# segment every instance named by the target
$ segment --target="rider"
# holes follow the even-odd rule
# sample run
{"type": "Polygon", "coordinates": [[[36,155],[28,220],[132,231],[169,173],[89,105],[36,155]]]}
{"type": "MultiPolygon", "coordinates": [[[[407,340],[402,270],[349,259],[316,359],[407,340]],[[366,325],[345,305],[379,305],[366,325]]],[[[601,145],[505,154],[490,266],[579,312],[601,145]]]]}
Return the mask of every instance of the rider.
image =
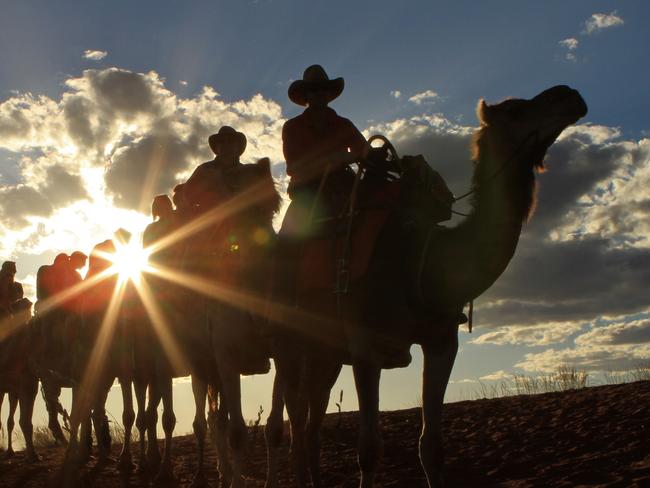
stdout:
{"type": "MultiPolygon", "coordinates": [[[[273,233],[272,218],[279,205],[279,198],[272,178],[269,158],[263,158],[253,164],[244,164],[239,160],[247,145],[246,135],[228,126],[223,126],[207,140],[216,156],[214,160],[200,165],[183,186],[183,199],[191,208],[192,215],[199,215],[198,219],[209,219],[210,224],[200,236],[193,236],[188,245],[190,252],[186,252],[183,265],[191,273],[199,273],[226,286],[239,289],[251,294],[260,295],[266,292],[268,253],[273,233]]],[[[253,324],[248,318],[237,317],[241,322],[235,333],[227,332],[235,348],[247,343],[246,350],[239,351],[238,358],[241,362],[240,372],[265,372],[269,365],[266,353],[261,346],[257,324],[253,324]]],[[[240,312],[224,308],[220,308],[220,313],[240,312]]]]}
{"type": "Polygon", "coordinates": [[[351,189],[354,175],[349,165],[364,159],[368,153],[369,145],[364,137],[351,121],[338,115],[328,104],[342,93],[344,86],[343,78],[330,79],[321,65],[312,65],[304,71],[303,78],[292,83],[288,91],[289,98],[296,104],[307,107],[303,113],[285,123],[282,133],[283,149],[288,174],[291,178],[288,189],[291,201],[280,231],[282,242],[280,249],[280,260],[283,264],[284,277],[280,292],[291,304],[295,299],[296,278],[299,262],[296,258],[301,241],[308,236],[313,218],[330,215],[341,210],[339,195],[347,198],[351,189]]]}
{"type": "Polygon", "coordinates": [[[203,214],[210,210],[223,209],[214,214],[214,224],[206,231],[205,238],[196,240],[212,248],[203,250],[213,254],[232,255],[245,250],[257,231],[257,235],[271,232],[271,223],[273,214],[279,205],[279,201],[270,172],[270,163],[268,158],[262,158],[255,164],[242,164],[239,157],[244,153],[247,144],[246,135],[228,126],[222,126],[217,133],[210,136],[208,142],[216,156],[214,160],[201,164],[182,187],[182,199],[191,210],[192,214],[203,214]]]}
{"type": "MultiPolygon", "coordinates": [[[[172,203],[167,195],[157,195],[152,202],[152,216],[154,221],[147,226],[143,234],[143,248],[148,248],[160,240],[171,234],[176,229],[177,224],[172,203]]],[[[169,269],[173,268],[177,265],[179,256],[179,246],[171,243],[161,248],[153,250],[149,257],[149,261],[154,267],[158,266],[162,266],[169,269]]],[[[158,295],[164,291],[168,286],[155,291],[159,302],[165,303],[167,300],[158,295]]],[[[156,284],[159,280],[152,280],[148,278],[156,284]]]]}

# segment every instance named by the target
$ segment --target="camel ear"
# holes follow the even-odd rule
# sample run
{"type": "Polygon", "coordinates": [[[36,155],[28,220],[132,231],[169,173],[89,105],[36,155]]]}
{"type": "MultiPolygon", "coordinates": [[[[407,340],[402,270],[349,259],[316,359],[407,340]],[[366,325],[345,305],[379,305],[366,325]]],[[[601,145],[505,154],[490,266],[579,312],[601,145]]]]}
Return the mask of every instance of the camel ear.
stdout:
{"type": "Polygon", "coordinates": [[[489,124],[489,119],[490,115],[489,112],[490,108],[487,104],[483,98],[478,103],[476,111],[478,119],[480,123],[485,125],[489,124]]]}

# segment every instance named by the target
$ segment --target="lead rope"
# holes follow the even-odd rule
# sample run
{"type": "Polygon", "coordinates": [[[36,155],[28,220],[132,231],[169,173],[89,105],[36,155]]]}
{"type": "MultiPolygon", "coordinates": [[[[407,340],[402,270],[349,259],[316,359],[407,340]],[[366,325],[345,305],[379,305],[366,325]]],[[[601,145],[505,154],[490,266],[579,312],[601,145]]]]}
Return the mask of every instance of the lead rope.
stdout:
{"type": "Polygon", "coordinates": [[[356,174],[351,193],[348,209],[346,232],[343,244],[343,249],[340,257],[337,263],[336,287],[335,292],[337,295],[337,309],[340,316],[341,314],[341,295],[347,293],[349,289],[350,274],[349,263],[350,246],[354,215],[356,210],[356,206],[359,184],[364,170],[360,163],[356,174]]]}

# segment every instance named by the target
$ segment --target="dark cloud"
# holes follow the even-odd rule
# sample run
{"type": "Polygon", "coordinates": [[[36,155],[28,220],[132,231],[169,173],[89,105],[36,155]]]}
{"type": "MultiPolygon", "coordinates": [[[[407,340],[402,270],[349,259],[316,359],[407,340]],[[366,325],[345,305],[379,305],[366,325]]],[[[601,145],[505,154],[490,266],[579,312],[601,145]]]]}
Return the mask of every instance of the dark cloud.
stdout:
{"type": "Polygon", "coordinates": [[[641,163],[644,155],[636,147],[632,148],[624,144],[596,144],[587,145],[576,139],[571,138],[556,142],[549,150],[546,161],[548,171],[539,176],[538,206],[531,222],[525,231],[537,233],[540,237],[547,235],[566,215],[568,211],[573,210],[581,205],[577,200],[584,195],[588,195],[596,190],[596,186],[613,180],[614,173],[626,166],[633,167],[641,163]]]}
{"type": "Polygon", "coordinates": [[[89,197],[80,176],[71,174],[61,167],[54,165],[45,170],[46,177],[43,185],[37,188],[23,184],[5,187],[0,190],[0,216],[4,225],[11,228],[21,228],[28,224],[26,218],[30,216],[47,217],[56,209],[67,205],[75,201],[89,197]]]}
{"type": "Polygon", "coordinates": [[[147,209],[152,199],[155,194],[170,192],[177,181],[177,173],[188,168],[189,162],[197,157],[197,147],[193,144],[171,134],[145,136],[115,151],[111,163],[106,172],[105,177],[107,188],[114,198],[117,205],[127,208],[138,208],[142,206],[141,210],[147,209]]]}
{"type": "Polygon", "coordinates": [[[21,228],[27,224],[26,216],[47,216],[51,214],[53,208],[49,200],[39,191],[31,187],[24,185],[17,185],[12,187],[8,187],[0,189],[0,215],[3,225],[9,228],[21,228]]]}
{"type": "Polygon", "coordinates": [[[63,106],[63,111],[67,129],[70,136],[76,144],[83,148],[95,146],[95,135],[93,131],[90,118],[93,107],[87,98],[80,96],[69,96],[64,99],[63,106]]]}
{"type": "Polygon", "coordinates": [[[112,68],[105,70],[89,70],[83,73],[88,79],[96,101],[103,110],[108,113],[118,113],[127,119],[143,113],[154,113],[159,109],[158,99],[152,78],[146,75],[116,68],[112,68]]]}
{"type": "Polygon", "coordinates": [[[54,207],[63,207],[78,200],[89,198],[82,179],[79,175],[70,174],[63,167],[54,165],[48,168],[46,172],[46,181],[44,186],[41,191],[54,207]]]}
{"type": "Polygon", "coordinates": [[[549,241],[536,242],[530,238],[521,243],[516,255],[506,271],[480,301],[494,303],[481,314],[482,320],[493,325],[508,325],[537,323],[549,321],[591,320],[601,315],[622,315],[644,310],[650,305],[650,296],[647,292],[650,287],[650,250],[642,248],[611,248],[608,241],[596,237],[557,242],[549,241]]]}
{"type": "Polygon", "coordinates": [[[29,133],[32,127],[29,119],[25,113],[24,106],[19,100],[10,100],[1,104],[0,105],[0,139],[19,137],[29,133]]]}

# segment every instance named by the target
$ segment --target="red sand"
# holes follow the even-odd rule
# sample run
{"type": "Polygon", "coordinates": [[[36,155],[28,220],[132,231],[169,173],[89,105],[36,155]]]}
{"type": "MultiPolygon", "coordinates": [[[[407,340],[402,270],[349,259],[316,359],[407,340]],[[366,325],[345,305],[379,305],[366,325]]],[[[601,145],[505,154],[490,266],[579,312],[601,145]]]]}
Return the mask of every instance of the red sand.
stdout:
{"type": "MultiPolygon", "coordinates": [[[[650,485],[650,381],[598,387],[566,392],[462,402],[444,405],[444,430],[447,458],[447,484],[451,487],[480,486],[518,487],[581,486],[639,487],[650,485]]],[[[418,409],[382,413],[381,426],[384,435],[385,451],[378,476],[377,487],[426,487],[417,456],[417,441],[421,424],[418,409]]],[[[356,487],[358,478],[355,456],[357,413],[343,413],[339,430],[336,415],[329,415],[324,426],[322,465],[324,486],[356,487]]],[[[40,449],[44,461],[32,465],[24,464],[21,452],[11,461],[0,461],[0,486],[58,486],[56,475],[63,453],[61,448],[40,449]]],[[[175,473],[182,487],[190,484],[196,463],[194,439],[190,436],[175,438],[175,473]]],[[[113,464],[99,471],[91,464],[85,476],[86,485],[101,487],[134,486],[150,486],[147,481],[134,474],[122,481],[113,464]]],[[[249,487],[262,487],[265,471],[265,453],[261,428],[251,449],[252,457],[245,472],[249,487]]],[[[279,486],[292,486],[291,474],[286,460],[287,446],[285,441],[279,486]]],[[[210,486],[218,486],[214,450],[209,447],[207,463],[210,486]]]]}

